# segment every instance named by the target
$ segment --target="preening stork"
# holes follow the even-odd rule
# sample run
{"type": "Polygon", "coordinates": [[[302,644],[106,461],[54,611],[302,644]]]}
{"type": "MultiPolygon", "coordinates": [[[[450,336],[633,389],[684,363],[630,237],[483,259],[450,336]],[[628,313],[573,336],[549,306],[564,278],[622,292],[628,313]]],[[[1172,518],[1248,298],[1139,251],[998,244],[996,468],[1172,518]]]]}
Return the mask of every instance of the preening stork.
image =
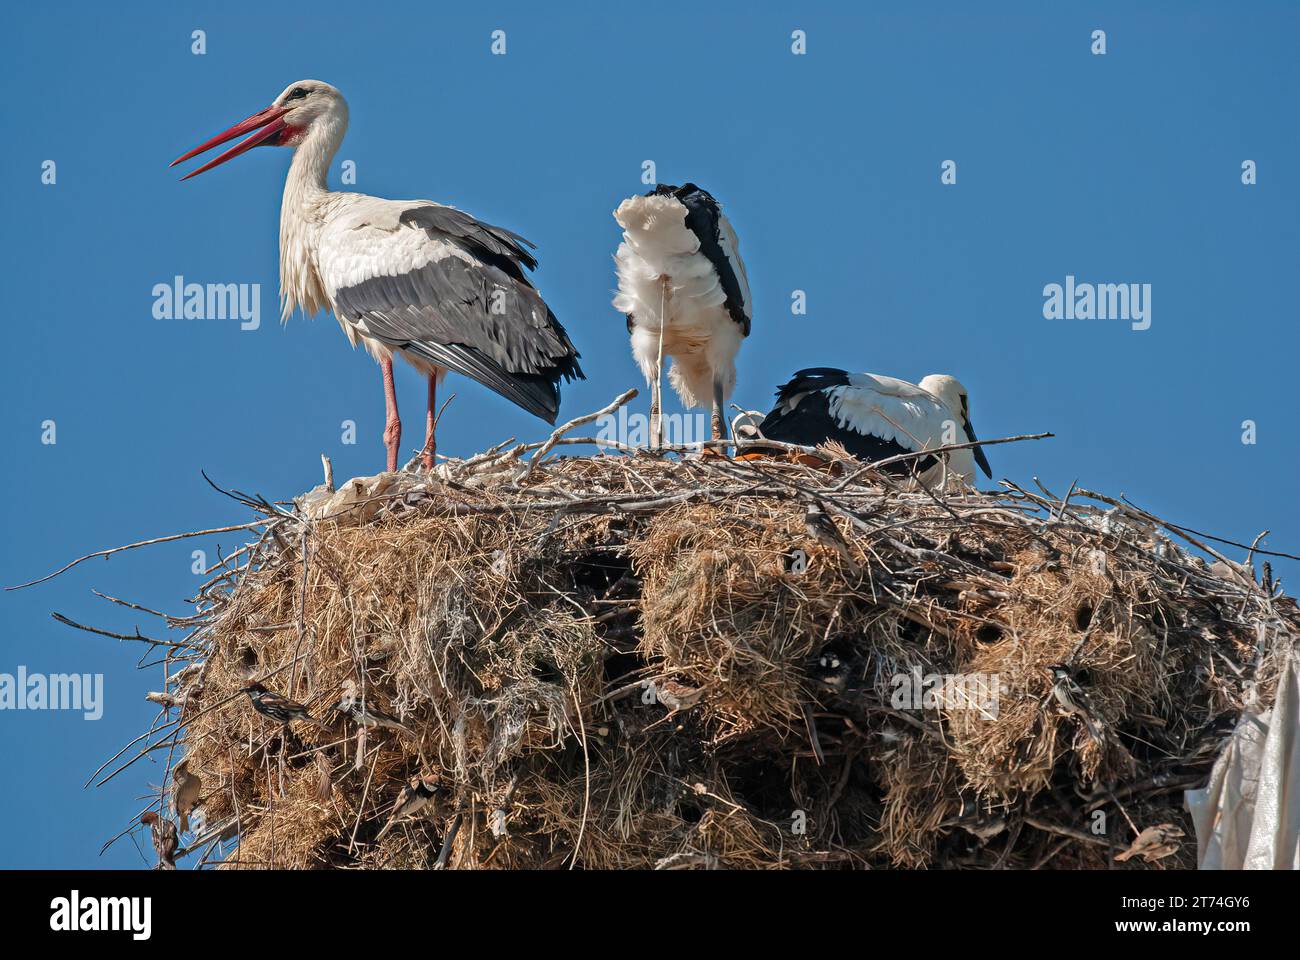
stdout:
{"type": "Polygon", "coordinates": [[[661,443],[662,400],[660,383],[664,356],[674,359],[669,378],[685,407],[712,407],[712,437],[719,440],[724,434],[723,406],[736,384],[735,359],[743,339],[750,333],[752,311],[749,288],[736,234],[715,198],[689,182],[681,187],[661,184],[647,194],[624,200],[613,215],[625,233],[615,256],[619,289],[612,305],[625,314],[634,357],[651,388],[651,443],[661,443]]]}
{"type": "MultiPolygon", "coordinates": [[[[902,454],[977,440],[970,421],[967,391],[953,376],[929,374],[917,385],[893,378],[871,374],[852,374],[835,368],[814,368],[798,371],[790,381],[778,388],[776,405],[757,428],[763,439],[810,446],[836,440],[860,460],[875,461],[902,454]]],[[[898,475],[916,474],[927,487],[939,484],[945,478],[945,465],[940,458],[946,456],[946,475],[973,484],[976,464],[991,478],[991,469],[980,446],[889,464],[883,469],[898,475]]]]}
{"type": "Polygon", "coordinates": [[[392,357],[398,354],[428,378],[428,415],[423,460],[427,468],[434,464],[437,385],[449,369],[473,379],[552,424],[560,405],[559,380],[583,379],[577,350],[524,271],[536,268],[531,243],[512,231],[484,223],[458,209],[426,200],[391,200],[327,189],[327,170],[347,130],[348,106],[338,90],[322,81],[304,80],[290,85],[267,107],[176,159],[173,166],[243,134],[250,136],[181,179],[188,179],[262,144],[295,148],[283,193],[280,227],[280,271],[282,320],[298,308],[309,316],[325,308],[334,314],[354,347],[361,341],[381,367],[386,403],[387,470],[396,470],[402,432],[393,379],[392,357]]]}

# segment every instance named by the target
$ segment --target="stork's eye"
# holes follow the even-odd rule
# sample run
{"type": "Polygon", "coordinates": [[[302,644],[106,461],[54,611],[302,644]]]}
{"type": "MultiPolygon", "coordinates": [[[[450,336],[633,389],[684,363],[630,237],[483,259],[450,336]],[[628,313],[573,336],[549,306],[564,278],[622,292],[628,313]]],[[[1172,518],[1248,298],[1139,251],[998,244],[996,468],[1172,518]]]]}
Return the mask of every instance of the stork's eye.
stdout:
{"type": "Polygon", "coordinates": [[[285,102],[297,99],[301,99],[307,97],[310,91],[305,88],[299,87],[295,87],[285,98],[285,102]]]}

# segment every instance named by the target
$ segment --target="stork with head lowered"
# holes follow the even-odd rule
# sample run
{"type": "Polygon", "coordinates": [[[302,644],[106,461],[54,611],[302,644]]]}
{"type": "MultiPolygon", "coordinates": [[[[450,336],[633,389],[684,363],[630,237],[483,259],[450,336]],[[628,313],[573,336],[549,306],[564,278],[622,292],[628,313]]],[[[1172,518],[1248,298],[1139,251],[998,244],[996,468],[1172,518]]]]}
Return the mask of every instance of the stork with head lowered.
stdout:
{"type": "Polygon", "coordinates": [[[624,234],[615,256],[618,286],[613,305],[625,314],[634,357],[651,389],[651,445],[662,444],[661,374],[664,357],[673,358],[669,379],[685,406],[710,408],[712,439],[724,437],[724,405],[736,383],[736,357],[743,339],[750,334],[752,311],[750,291],[736,233],[713,196],[691,182],[679,187],[661,184],[647,194],[624,200],[613,214],[624,234]]]}

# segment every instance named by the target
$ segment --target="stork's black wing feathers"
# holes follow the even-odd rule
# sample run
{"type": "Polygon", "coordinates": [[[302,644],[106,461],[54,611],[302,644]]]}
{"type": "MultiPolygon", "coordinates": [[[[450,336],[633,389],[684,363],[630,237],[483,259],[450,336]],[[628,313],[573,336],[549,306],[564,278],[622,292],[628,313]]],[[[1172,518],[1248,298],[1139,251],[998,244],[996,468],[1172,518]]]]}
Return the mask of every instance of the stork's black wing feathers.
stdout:
{"type": "Polygon", "coordinates": [[[486,261],[490,261],[523,282],[528,282],[519,268],[519,264],[531,271],[537,267],[537,261],[530,251],[536,248],[534,244],[512,231],[477,220],[471,215],[452,207],[431,204],[427,206],[413,207],[403,212],[400,218],[401,222],[420,226],[437,236],[452,240],[486,261]]]}
{"type": "MultiPolygon", "coordinates": [[[[872,462],[899,455],[913,452],[895,441],[861,433],[840,425],[830,411],[830,399],[826,391],[832,388],[849,384],[849,376],[845,371],[832,368],[809,368],[796,373],[791,380],[778,388],[776,405],[759,426],[761,435],[770,440],[807,446],[815,446],[831,441],[839,442],[849,453],[862,460],[872,462]]],[[[932,455],[904,461],[883,467],[885,472],[901,476],[926,471],[938,461],[932,455]]]]}
{"type": "Polygon", "coordinates": [[[732,262],[723,250],[720,241],[720,206],[712,195],[691,182],[680,186],[659,184],[645,196],[668,195],[675,197],[687,210],[685,225],[700,241],[700,253],[708,259],[716,271],[725,295],[725,306],[733,321],[741,325],[745,337],[749,336],[751,323],[745,311],[744,296],[732,262]]]}
{"type": "Polygon", "coordinates": [[[777,405],[781,406],[803,393],[839,386],[846,386],[850,383],[849,372],[836,368],[806,368],[795,373],[789,381],[777,388],[777,405]]]}
{"type": "Polygon", "coordinates": [[[402,220],[424,227],[434,239],[453,244],[468,257],[452,254],[397,275],[373,277],[335,292],[336,307],[346,320],[363,321],[367,334],[387,345],[476,380],[537,416],[554,424],[559,408],[559,380],[584,379],[577,352],[563,327],[521,270],[537,264],[524,247],[532,244],[512,232],[483,223],[454,208],[432,206],[412,208],[402,214],[402,220]]]}

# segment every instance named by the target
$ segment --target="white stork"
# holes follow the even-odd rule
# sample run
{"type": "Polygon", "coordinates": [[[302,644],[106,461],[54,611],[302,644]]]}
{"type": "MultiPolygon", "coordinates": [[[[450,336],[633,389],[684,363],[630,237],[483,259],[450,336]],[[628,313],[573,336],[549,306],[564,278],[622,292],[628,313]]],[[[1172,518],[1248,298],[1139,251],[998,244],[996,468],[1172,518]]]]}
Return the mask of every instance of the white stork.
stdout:
{"type": "Polygon", "coordinates": [[[434,463],[436,387],[449,369],[468,376],[552,424],[560,404],[559,380],[583,379],[575,349],[566,332],[524,274],[536,266],[531,243],[511,231],[482,222],[455,208],[424,200],[391,200],[327,189],[327,171],[348,127],[348,106],[337,88],[321,81],[303,80],[290,85],[267,107],[178,158],[173,166],[245,133],[252,135],[181,179],[188,179],[262,144],[295,148],[283,193],[280,230],[280,271],[282,320],[299,307],[308,317],[323,308],[333,312],[354,347],[360,340],[381,367],[386,403],[387,470],[396,470],[401,436],[391,361],[396,353],[428,377],[428,419],[423,458],[426,468],[434,463]]]}
{"type": "Polygon", "coordinates": [[[750,332],[752,311],[749,288],[736,234],[714,197],[689,182],[681,187],[661,184],[647,194],[624,200],[613,215],[625,233],[615,256],[618,290],[612,304],[626,316],[634,357],[651,388],[651,444],[661,443],[661,377],[663,357],[674,358],[669,378],[685,407],[712,407],[712,438],[723,438],[723,408],[736,383],[735,359],[742,341],[750,332]]]}
{"type": "MultiPolygon", "coordinates": [[[[790,381],[778,388],[776,405],[757,428],[761,438],[809,446],[835,440],[860,460],[875,461],[902,454],[977,440],[970,420],[967,390],[953,376],[929,374],[917,385],[889,377],[870,374],[851,374],[835,368],[813,368],[798,371],[790,381]]],[[[928,456],[889,465],[884,470],[901,475],[916,474],[926,486],[935,486],[947,477],[959,477],[968,484],[974,481],[976,464],[991,478],[991,469],[981,447],[948,451],[946,466],[938,457],[928,456]]]]}

